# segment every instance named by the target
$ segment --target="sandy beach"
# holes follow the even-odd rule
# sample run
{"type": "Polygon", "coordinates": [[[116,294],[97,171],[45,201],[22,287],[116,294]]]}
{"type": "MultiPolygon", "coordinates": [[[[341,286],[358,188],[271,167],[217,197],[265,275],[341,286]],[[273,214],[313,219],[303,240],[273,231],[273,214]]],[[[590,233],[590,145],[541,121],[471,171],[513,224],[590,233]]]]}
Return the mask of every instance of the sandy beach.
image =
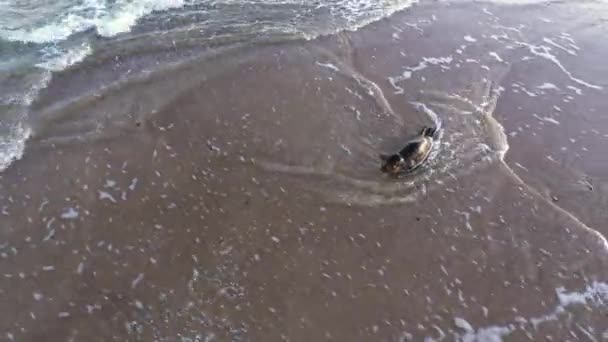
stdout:
{"type": "Polygon", "coordinates": [[[69,69],[54,77],[35,104],[37,121],[23,157],[0,174],[0,271],[1,340],[32,341],[608,341],[608,156],[607,78],[604,4],[555,2],[516,7],[485,3],[425,2],[355,31],[317,38],[201,52],[200,58],[180,55],[186,62],[122,82],[125,68],[155,64],[146,53],[121,55],[117,64],[85,59],[80,67],[69,69]],[[405,140],[440,120],[444,132],[428,164],[414,174],[394,179],[381,174],[378,154],[397,151],[405,140]],[[99,83],[118,79],[94,95],[80,96],[99,83]]]}

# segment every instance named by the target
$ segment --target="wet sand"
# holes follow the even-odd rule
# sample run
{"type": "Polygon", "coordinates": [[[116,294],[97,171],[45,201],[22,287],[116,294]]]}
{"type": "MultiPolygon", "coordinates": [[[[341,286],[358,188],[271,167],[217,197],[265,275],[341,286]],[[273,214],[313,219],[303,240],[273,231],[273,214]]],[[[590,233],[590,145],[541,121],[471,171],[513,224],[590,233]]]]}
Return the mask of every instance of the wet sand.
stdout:
{"type": "Polygon", "coordinates": [[[23,158],[0,175],[0,204],[2,208],[0,302],[5,314],[0,321],[1,339],[23,341],[96,340],[139,341],[308,341],[501,340],[603,340],[608,338],[608,286],[606,233],[607,160],[602,159],[608,144],[604,97],[608,70],[602,63],[608,52],[600,43],[604,25],[587,6],[537,5],[516,9],[487,5],[423,4],[360,30],[310,41],[268,45],[192,62],[67,106],[65,90],[92,70],[70,70],[54,80],[37,106],[49,119],[38,126],[23,158]],[[380,175],[378,153],[397,150],[404,140],[432,121],[428,110],[438,114],[445,131],[434,158],[417,174],[396,180],[380,175]],[[571,32],[576,56],[554,47],[563,69],[547,58],[525,59],[561,32],[571,32]]]}

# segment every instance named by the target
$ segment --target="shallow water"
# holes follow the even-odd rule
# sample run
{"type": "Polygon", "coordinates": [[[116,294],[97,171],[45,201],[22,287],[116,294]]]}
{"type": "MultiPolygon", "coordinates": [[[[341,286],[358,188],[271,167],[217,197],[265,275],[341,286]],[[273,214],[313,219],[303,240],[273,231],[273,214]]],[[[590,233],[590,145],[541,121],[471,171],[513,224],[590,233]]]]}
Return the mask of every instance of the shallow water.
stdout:
{"type": "MultiPolygon", "coordinates": [[[[0,46],[3,59],[0,63],[0,108],[2,112],[0,128],[0,170],[5,169],[11,161],[20,157],[29,134],[19,133],[38,125],[31,106],[38,98],[40,91],[46,89],[52,77],[87,58],[90,63],[120,64],[118,56],[125,56],[133,62],[121,74],[129,79],[136,79],[171,64],[180,64],[192,58],[200,58],[200,51],[241,44],[253,45],[258,42],[271,41],[285,41],[304,38],[309,39],[347,29],[353,30],[410,6],[414,2],[410,0],[386,1],[332,0],[310,3],[298,1],[191,1],[175,0],[153,1],[145,0],[121,1],[90,0],[77,2],[65,0],[39,4],[35,2],[7,2],[0,6],[0,46]],[[148,54],[147,63],[131,57],[148,54]]],[[[71,90],[69,97],[80,98],[91,96],[119,80],[104,78],[101,82],[71,90]]],[[[69,100],[67,95],[60,100],[69,100]]]]}

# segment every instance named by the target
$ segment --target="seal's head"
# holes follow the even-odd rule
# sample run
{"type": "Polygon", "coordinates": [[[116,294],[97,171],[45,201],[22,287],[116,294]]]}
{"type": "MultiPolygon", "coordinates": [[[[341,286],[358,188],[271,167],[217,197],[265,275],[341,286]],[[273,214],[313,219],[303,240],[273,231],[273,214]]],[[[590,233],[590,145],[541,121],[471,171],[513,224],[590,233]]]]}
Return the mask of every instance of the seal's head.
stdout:
{"type": "Polygon", "coordinates": [[[429,137],[433,138],[435,135],[437,131],[437,129],[432,127],[424,127],[421,132],[421,136],[425,137],[429,137]]]}
{"type": "Polygon", "coordinates": [[[381,155],[382,162],[381,171],[390,174],[397,174],[406,170],[407,168],[407,163],[401,155],[397,154],[391,155],[381,155]]]}

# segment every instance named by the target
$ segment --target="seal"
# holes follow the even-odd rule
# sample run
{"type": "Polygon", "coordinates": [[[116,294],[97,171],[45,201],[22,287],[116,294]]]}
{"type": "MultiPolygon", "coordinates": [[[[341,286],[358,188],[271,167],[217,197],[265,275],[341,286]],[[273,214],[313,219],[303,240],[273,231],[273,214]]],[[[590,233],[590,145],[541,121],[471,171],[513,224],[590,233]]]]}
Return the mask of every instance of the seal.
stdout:
{"type": "Polygon", "coordinates": [[[416,169],[426,161],[432,150],[437,129],[430,127],[424,127],[418,136],[411,140],[397,153],[390,155],[381,154],[380,157],[382,161],[381,171],[392,175],[396,175],[401,173],[410,172],[416,169]]]}

